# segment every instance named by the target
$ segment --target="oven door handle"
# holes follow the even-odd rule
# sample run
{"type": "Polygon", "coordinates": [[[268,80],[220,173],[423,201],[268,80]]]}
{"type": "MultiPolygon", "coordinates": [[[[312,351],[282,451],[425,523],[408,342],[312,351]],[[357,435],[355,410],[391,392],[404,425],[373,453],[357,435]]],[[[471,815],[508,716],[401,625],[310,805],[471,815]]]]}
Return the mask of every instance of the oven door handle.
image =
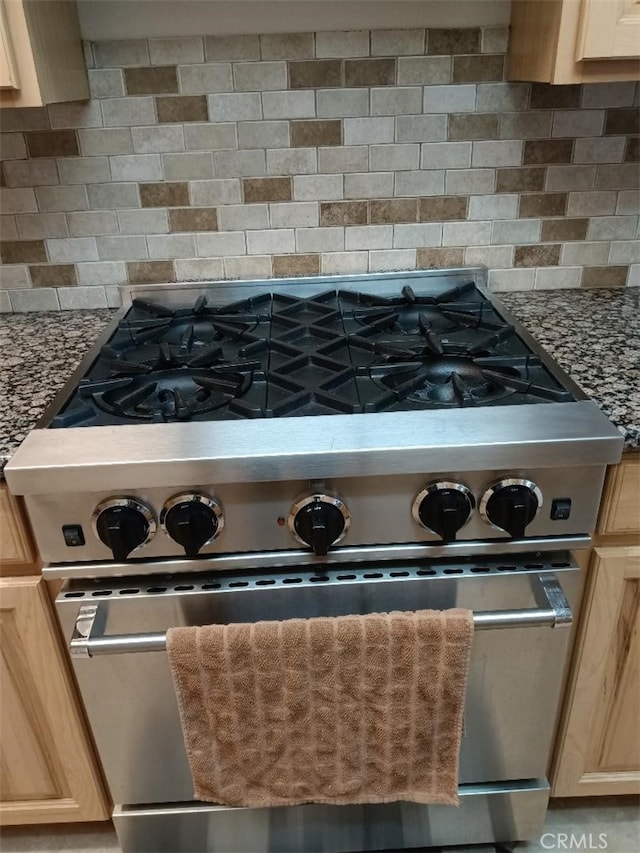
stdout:
{"type": "MultiPolygon", "coordinates": [[[[551,627],[566,626],[572,623],[573,616],[564,592],[555,574],[534,578],[534,593],[538,608],[480,611],[473,614],[474,630],[534,627],[546,626],[551,627]]],[[[69,647],[71,656],[83,658],[101,655],[166,651],[166,632],[154,633],[128,634],[104,636],[104,613],[98,604],[81,605],[69,647]]]]}

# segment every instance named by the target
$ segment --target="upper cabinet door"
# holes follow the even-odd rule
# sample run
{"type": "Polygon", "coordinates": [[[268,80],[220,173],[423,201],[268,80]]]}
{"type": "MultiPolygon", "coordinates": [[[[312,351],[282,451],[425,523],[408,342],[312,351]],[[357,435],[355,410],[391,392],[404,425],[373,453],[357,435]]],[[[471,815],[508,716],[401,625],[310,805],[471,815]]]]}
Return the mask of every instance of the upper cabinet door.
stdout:
{"type": "Polygon", "coordinates": [[[4,0],[0,0],[0,89],[19,89],[19,80],[16,65],[14,60],[13,51],[4,4],[4,0]]]}
{"type": "Polygon", "coordinates": [[[640,56],[640,0],[587,0],[583,0],[581,14],[579,37],[577,43],[576,59],[634,58],[640,56]]]}

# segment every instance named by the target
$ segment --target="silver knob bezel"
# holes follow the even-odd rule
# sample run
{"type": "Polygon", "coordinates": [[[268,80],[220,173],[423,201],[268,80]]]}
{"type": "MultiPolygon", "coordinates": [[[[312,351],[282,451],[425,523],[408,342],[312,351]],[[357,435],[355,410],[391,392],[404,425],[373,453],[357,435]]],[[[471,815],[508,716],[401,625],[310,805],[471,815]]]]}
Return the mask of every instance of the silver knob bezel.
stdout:
{"type": "Polygon", "coordinates": [[[170,538],[172,542],[176,542],[167,530],[165,522],[168,512],[175,506],[180,503],[190,502],[193,503],[201,503],[208,507],[216,518],[217,522],[216,529],[213,536],[201,545],[202,548],[210,544],[218,538],[224,529],[224,512],[222,506],[218,500],[200,492],[192,493],[180,493],[173,496],[166,501],[163,506],[160,515],[160,524],[164,533],[170,538]]]}
{"type": "Polygon", "coordinates": [[[535,482],[523,477],[512,477],[510,478],[503,478],[495,482],[487,487],[480,501],[478,509],[481,517],[487,525],[494,529],[505,533],[504,529],[493,523],[488,516],[487,511],[487,506],[491,497],[503,488],[511,486],[523,486],[529,489],[533,493],[537,500],[538,505],[534,516],[532,522],[543,507],[543,497],[542,492],[535,482]]]}
{"type": "Polygon", "coordinates": [[[344,537],[349,529],[351,518],[348,508],[344,502],[337,496],[326,492],[322,493],[306,493],[295,501],[290,510],[288,518],[288,527],[289,531],[294,538],[307,549],[309,545],[305,540],[300,537],[295,529],[295,520],[297,515],[300,510],[312,503],[318,502],[327,504],[335,507],[341,512],[344,522],[344,527],[342,533],[329,545],[332,546],[340,542],[344,537]]]}
{"type": "Polygon", "coordinates": [[[471,520],[476,503],[474,495],[468,487],[461,483],[453,481],[435,481],[428,484],[418,492],[413,502],[411,510],[412,517],[415,523],[422,529],[434,535],[438,536],[438,534],[422,522],[419,513],[420,506],[424,498],[439,491],[445,490],[455,490],[463,494],[469,504],[469,513],[467,518],[463,524],[459,529],[463,529],[471,520]]]}
{"type": "Polygon", "coordinates": [[[104,544],[100,538],[97,526],[98,518],[105,510],[116,507],[125,507],[136,510],[143,516],[148,526],[148,531],[146,539],[134,548],[130,553],[137,551],[142,548],[152,540],[156,533],[158,527],[155,515],[150,507],[136,498],[129,496],[115,496],[101,501],[95,508],[91,517],[91,526],[94,534],[99,541],[104,544]]]}

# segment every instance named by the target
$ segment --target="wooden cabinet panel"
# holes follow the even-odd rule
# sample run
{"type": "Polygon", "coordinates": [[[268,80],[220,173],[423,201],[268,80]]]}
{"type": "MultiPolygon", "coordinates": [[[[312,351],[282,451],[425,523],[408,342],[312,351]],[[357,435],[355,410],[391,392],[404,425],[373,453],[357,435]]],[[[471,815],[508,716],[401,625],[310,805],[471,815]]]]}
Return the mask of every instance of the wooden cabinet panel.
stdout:
{"type": "Polygon", "coordinates": [[[578,639],[572,682],[552,774],[552,796],[565,796],[640,793],[640,546],[627,547],[597,547],[594,552],[583,612],[582,630],[578,639]]]}
{"type": "Polygon", "coordinates": [[[640,56],[640,0],[610,0],[604,4],[601,0],[583,0],[581,11],[580,29],[576,59],[596,59],[617,57],[624,58],[634,58],[640,56]]]}
{"type": "Polygon", "coordinates": [[[14,573],[33,573],[37,568],[35,550],[33,546],[27,524],[17,500],[12,497],[4,483],[0,483],[0,574],[14,573]]]}
{"type": "Polygon", "coordinates": [[[44,582],[39,576],[21,579],[0,579],[0,718],[2,722],[0,744],[0,825],[74,821],[103,820],[108,817],[104,792],[73,685],[62,651],[44,582]]]}
{"type": "Polygon", "coordinates": [[[614,534],[618,535],[640,533],[640,454],[630,454],[624,457],[620,465],[610,468],[607,477],[602,507],[598,527],[598,533],[602,535],[614,534]]]}

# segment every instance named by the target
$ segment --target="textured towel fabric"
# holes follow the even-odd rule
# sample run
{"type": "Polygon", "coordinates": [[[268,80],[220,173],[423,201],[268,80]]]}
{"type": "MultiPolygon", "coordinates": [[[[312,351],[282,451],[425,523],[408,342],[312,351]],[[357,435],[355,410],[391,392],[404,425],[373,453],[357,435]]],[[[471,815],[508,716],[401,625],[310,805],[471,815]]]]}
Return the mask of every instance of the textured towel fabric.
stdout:
{"type": "Polygon", "coordinates": [[[197,800],[236,806],[292,805],[311,802],[337,804],[404,801],[458,805],[458,765],[464,701],[473,625],[471,611],[453,609],[444,611],[401,612],[170,629],[167,644],[197,800]]]}

